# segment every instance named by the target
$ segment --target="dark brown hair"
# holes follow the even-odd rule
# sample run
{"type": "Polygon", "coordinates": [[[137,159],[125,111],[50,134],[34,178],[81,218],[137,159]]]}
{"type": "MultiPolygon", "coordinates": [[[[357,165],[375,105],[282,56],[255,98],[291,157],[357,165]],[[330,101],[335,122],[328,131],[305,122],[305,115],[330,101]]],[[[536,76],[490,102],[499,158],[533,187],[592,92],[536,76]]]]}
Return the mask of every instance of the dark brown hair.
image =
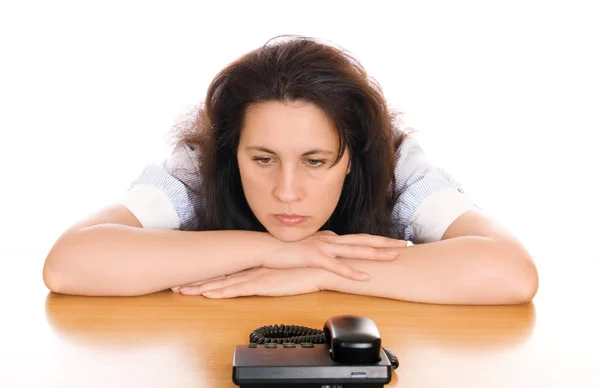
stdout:
{"type": "Polygon", "coordinates": [[[271,101],[283,102],[306,101],[320,107],[334,124],[339,133],[340,149],[336,164],[347,145],[350,152],[351,172],[347,175],[338,204],[329,220],[321,229],[331,230],[339,234],[364,233],[395,237],[402,236],[392,219],[392,209],[398,197],[394,174],[396,160],[395,153],[405,135],[395,124],[399,114],[389,109],[380,87],[366,72],[359,62],[346,51],[310,38],[294,36],[284,36],[269,40],[265,45],[238,58],[218,73],[209,86],[204,102],[185,126],[177,128],[176,139],[199,149],[199,165],[203,185],[201,195],[206,204],[199,215],[201,230],[246,230],[265,231],[250,209],[243,192],[236,154],[245,113],[250,104],[271,101]]]}

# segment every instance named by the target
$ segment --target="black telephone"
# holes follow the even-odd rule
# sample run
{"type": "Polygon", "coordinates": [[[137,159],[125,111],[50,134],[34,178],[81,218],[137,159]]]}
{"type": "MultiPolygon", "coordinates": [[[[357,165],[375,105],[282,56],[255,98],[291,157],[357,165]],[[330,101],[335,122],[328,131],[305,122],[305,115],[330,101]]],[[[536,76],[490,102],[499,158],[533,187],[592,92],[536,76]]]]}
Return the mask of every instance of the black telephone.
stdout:
{"type": "Polygon", "coordinates": [[[250,344],[236,346],[233,361],[233,382],[243,388],[252,388],[282,386],[288,385],[297,388],[345,388],[349,387],[380,388],[391,381],[392,370],[398,368],[398,361],[392,353],[381,346],[380,334],[374,322],[367,317],[352,315],[340,315],[329,318],[325,323],[322,331],[301,326],[277,325],[258,328],[250,334],[250,344]]]}

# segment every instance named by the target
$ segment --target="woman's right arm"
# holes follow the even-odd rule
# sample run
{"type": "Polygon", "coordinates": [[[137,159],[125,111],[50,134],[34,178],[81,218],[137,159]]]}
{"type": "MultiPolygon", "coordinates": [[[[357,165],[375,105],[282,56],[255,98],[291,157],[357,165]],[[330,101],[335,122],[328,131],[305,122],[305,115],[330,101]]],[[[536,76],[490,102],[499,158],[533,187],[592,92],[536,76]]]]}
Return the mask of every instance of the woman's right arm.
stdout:
{"type": "Polygon", "coordinates": [[[183,284],[210,279],[260,265],[256,257],[258,253],[270,250],[277,241],[267,233],[239,232],[200,232],[194,231],[198,225],[194,213],[201,204],[200,198],[190,189],[199,189],[201,182],[197,162],[197,150],[186,144],[177,144],[170,157],[160,164],[148,164],[141,175],[136,179],[120,201],[104,208],[72,226],[60,236],[47,256],[43,272],[44,282],[50,290],[59,293],[86,295],[141,295],[159,291],[183,284]]]}
{"type": "Polygon", "coordinates": [[[61,235],[50,251],[46,259],[43,272],[44,281],[50,290],[59,293],[86,295],[140,295],[156,292],[175,286],[205,279],[209,279],[261,265],[260,255],[275,249],[280,242],[267,233],[240,231],[216,231],[198,232],[164,229],[146,229],[127,208],[115,203],[74,225],[61,235]]]}
{"type": "Polygon", "coordinates": [[[74,225],[61,235],[50,251],[46,259],[43,272],[44,282],[51,291],[59,293],[94,296],[130,296],[147,294],[186,284],[195,283],[261,266],[271,268],[319,267],[356,280],[366,280],[361,272],[337,259],[341,257],[388,261],[395,257],[388,254],[390,248],[402,246],[404,242],[379,236],[359,235],[338,236],[332,233],[319,233],[297,242],[282,242],[268,233],[245,231],[191,231],[167,229],[145,228],[131,211],[121,204],[114,204],[74,225]]]}

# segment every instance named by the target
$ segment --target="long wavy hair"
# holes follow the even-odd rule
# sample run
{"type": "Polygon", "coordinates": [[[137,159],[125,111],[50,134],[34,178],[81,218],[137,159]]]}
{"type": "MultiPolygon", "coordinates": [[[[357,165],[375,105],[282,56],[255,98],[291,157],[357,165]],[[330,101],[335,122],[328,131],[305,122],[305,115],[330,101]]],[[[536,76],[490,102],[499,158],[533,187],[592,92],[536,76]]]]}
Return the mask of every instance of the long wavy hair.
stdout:
{"type": "Polygon", "coordinates": [[[338,163],[347,145],[350,155],[351,171],[346,177],[338,204],[330,218],[321,229],[331,230],[338,234],[365,233],[392,237],[403,236],[392,218],[392,210],[399,194],[396,185],[394,172],[397,150],[407,133],[398,126],[400,113],[390,109],[378,83],[370,77],[360,63],[345,50],[318,41],[312,38],[286,35],[271,39],[264,45],[236,59],[218,73],[210,84],[203,102],[182,125],[175,127],[176,142],[184,142],[199,150],[199,164],[202,186],[200,196],[205,204],[198,215],[201,230],[243,230],[266,231],[251,211],[243,191],[236,155],[245,112],[251,104],[270,101],[282,102],[305,101],[320,107],[334,124],[339,136],[339,153],[334,164],[338,163]]]}

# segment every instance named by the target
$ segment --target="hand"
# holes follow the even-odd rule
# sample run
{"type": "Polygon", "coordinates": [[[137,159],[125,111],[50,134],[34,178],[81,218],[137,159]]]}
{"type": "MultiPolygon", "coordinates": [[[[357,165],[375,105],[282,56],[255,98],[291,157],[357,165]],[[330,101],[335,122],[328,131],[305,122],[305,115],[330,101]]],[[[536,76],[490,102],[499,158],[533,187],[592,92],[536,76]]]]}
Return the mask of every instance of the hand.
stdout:
{"type": "Polygon", "coordinates": [[[369,276],[338,260],[337,258],[360,259],[383,261],[394,260],[398,253],[397,248],[407,246],[407,241],[367,234],[360,234],[338,235],[331,231],[320,231],[302,240],[291,242],[280,242],[275,249],[260,259],[260,265],[267,268],[276,269],[309,267],[310,268],[321,268],[353,280],[368,280],[369,276]]]}
{"type": "Polygon", "coordinates": [[[285,296],[316,292],[321,290],[320,281],[323,270],[316,268],[296,268],[282,269],[254,268],[233,274],[221,279],[209,281],[202,284],[173,289],[174,292],[178,292],[184,295],[203,295],[209,298],[231,298],[256,295],[263,296],[285,296]]]}

